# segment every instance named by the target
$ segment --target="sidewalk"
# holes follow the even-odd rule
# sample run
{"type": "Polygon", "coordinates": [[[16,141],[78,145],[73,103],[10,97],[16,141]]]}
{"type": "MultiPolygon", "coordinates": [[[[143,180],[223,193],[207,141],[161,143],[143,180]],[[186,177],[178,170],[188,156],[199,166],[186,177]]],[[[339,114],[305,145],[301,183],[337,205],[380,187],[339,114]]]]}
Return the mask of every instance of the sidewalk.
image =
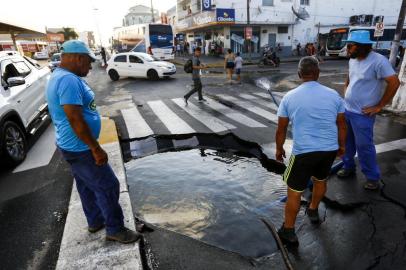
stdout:
{"type": "MultiPolygon", "coordinates": [[[[72,193],[62,241],[57,264],[56,270],[69,269],[131,269],[142,270],[142,265],[139,248],[139,241],[133,244],[126,245],[113,242],[109,242],[105,241],[105,229],[91,235],[87,230],[87,224],[83,212],[79,196],[75,185],[73,185],[72,193]]],[[[120,183],[120,203],[123,209],[125,226],[135,231],[134,219],[128,191],[125,171],[119,142],[114,121],[109,119],[103,119],[101,134],[99,141],[104,150],[106,151],[109,157],[109,162],[120,183]]]]}
{"type": "MultiPolygon", "coordinates": [[[[202,62],[211,67],[217,68],[218,67],[223,68],[224,66],[224,58],[221,56],[218,57],[214,56],[202,55],[200,58],[202,62]]],[[[186,61],[192,57],[192,55],[187,55],[189,56],[178,56],[173,60],[171,60],[171,62],[177,65],[181,65],[183,66],[186,62],[186,61]]],[[[280,57],[281,63],[298,62],[304,56],[290,56],[288,57],[280,57]]],[[[244,61],[243,65],[257,65],[259,61],[259,58],[254,58],[250,61],[245,58],[244,61]]],[[[338,58],[332,57],[328,57],[324,56],[322,60],[334,60],[338,58]]]]}

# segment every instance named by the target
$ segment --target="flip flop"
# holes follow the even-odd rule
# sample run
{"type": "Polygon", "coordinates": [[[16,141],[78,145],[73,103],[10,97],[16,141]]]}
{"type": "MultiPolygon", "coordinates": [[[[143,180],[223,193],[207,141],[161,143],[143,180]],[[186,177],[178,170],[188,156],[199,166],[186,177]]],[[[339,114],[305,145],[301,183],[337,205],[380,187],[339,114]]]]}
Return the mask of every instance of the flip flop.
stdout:
{"type": "Polygon", "coordinates": [[[369,190],[375,190],[379,189],[379,181],[367,181],[364,185],[364,189],[369,190]]]}

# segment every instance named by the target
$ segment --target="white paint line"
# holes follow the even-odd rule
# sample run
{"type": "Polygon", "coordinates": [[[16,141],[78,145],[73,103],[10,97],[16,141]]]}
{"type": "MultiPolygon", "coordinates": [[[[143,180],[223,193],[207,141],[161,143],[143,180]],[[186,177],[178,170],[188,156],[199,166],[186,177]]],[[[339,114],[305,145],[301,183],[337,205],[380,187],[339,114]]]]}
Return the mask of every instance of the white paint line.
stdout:
{"type": "Polygon", "coordinates": [[[239,106],[254,113],[271,121],[271,122],[278,123],[278,118],[276,114],[265,110],[259,107],[253,105],[252,103],[240,100],[234,97],[232,97],[228,95],[223,95],[221,94],[217,96],[219,96],[223,99],[229,101],[230,101],[239,106]]]}
{"type": "Polygon", "coordinates": [[[212,115],[201,109],[197,106],[189,102],[187,106],[184,105],[184,99],[182,98],[175,98],[177,99],[172,99],[172,101],[197,120],[202,123],[211,130],[216,133],[226,131],[231,129],[235,129],[236,127],[228,123],[217,118],[212,115]]]}
{"type": "Polygon", "coordinates": [[[151,135],[154,134],[154,133],[142,116],[136,107],[132,108],[121,110],[121,113],[123,116],[128,133],[128,136],[130,139],[146,137],[151,135]]]}
{"type": "MultiPolygon", "coordinates": [[[[272,93],[279,102],[284,96],[285,96],[286,92],[272,92],[272,93]]],[[[269,93],[259,92],[254,92],[256,93],[252,93],[255,95],[263,97],[263,98],[272,99],[272,98],[269,93]]]]}
{"type": "Polygon", "coordinates": [[[266,126],[234,110],[210,98],[206,97],[206,98],[208,102],[205,102],[205,105],[223,114],[227,117],[246,126],[254,128],[261,127],[266,127],[266,126]]]}
{"type": "MultiPolygon", "coordinates": [[[[276,111],[278,110],[278,108],[275,103],[272,100],[264,100],[256,98],[254,99],[250,99],[251,102],[254,102],[265,107],[271,108],[272,109],[276,111]]],[[[270,99],[269,93],[267,97],[269,99],[270,99]]],[[[240,96],[244,98],[244,97],[240,95],[240,96]]]]}
{"type": "Polygon", "coordinates": [[[14,169],[13,173],[25,171],[31,169],[48,165],[51,160],[56,149],[54,128],[52,123],[41,136],[34,146],[30,149],[24,162],[14,169]]]}
{"type": "Polygon", "coordinates": [[[240,94],[238,95],[244,98],[249,100],[256,99],[258,98],[249,94],[241,93],[243,94],[240,94]]]}
{"type": "Polygon", "coordinates": [[[138,138],[145,137],[155,134],[154,133],[142,116],[136,107],[132,107],[134,108],[130,108],[121,110],[122,115],[124,119],[130,139],[134,138],[138,138]]]}
{"type": "Polygon", "coordinates": [[[380,144],[376,145],[376,150],[377,154],[386,152],[394,150],[406,150],[406,139],[401,139],[399,140],[393,141],[380,144]]]}
{"type": "Polygon", "coordinates": [[[184,134],[195,133],[195,130],[192,128],[184,121],[169,108],[163,101],[159,100],[155,101],[149,101],[148,104],[157,117],[159,118],[172,134],[184,134]]]}

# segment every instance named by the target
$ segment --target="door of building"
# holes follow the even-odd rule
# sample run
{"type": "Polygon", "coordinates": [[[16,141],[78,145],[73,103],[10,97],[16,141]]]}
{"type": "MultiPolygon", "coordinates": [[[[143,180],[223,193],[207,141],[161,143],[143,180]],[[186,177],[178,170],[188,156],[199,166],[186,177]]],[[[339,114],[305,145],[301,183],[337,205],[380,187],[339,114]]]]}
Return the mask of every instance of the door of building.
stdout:
{"type": "Polygon", "coordinates": [[[276,34],[270,34],[272,33],[268,34],[268,45],[273,48],[277,47],[276,46],[276,34]]]}

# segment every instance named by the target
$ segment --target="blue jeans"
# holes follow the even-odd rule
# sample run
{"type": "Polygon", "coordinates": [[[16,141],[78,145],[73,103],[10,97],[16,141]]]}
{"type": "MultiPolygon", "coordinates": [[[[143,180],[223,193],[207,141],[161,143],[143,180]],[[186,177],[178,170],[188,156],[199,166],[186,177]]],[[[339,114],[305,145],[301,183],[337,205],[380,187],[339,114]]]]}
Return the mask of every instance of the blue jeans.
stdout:
{"type": "Polygon", "coordinates": [[[122,209],[119,203],[119,196],[120,192],[119,182],[111,168],[108,164],[101,166],[97,166],[90,150],[81,152],[76,152],[66,151],[59,148],[65,160],[70,164],[72,173],[75,179],[77,189],[81,199],[82,205],[89,227],[96,227],[105,223],[106,229],[106,233],[109,235],[119,232],[124,226],[123,219],[124,219],[122,209]]]}
{"type": "Polygon", "coordinates": [[[369,181],[378,181],[380,178],[380,172],[376,158],[376,150],[373,141],[373,129],[375,121],[375,116],[371,116],[363,115],[346,111],[345,113],[347,128],[346,150],[343,159],[345,169],[351,170],[356,168],[354,157],[357,152],[359,162],[363,173],[369,181]]]}

